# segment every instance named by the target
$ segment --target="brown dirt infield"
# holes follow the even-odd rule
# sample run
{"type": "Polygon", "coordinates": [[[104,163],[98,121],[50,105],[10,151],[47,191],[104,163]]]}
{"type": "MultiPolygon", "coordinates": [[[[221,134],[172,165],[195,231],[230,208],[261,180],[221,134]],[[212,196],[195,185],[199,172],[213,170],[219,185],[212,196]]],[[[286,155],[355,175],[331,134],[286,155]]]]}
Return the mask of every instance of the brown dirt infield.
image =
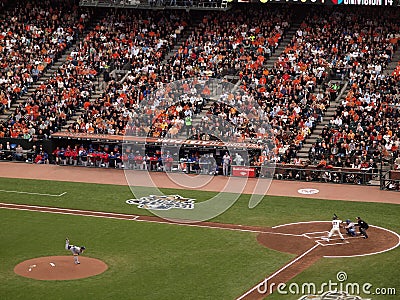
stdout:
{"type": "Polygon", "coordinates": [[[322,256],[328,256],[332,257],[364,255],[372,254],[384,251],[393,247],[399,243],[399,237],[391,232],[381,228],[372,226],[367,230],[369,238],[364,240],[361,236],[351,237],[344,235],[345,230],[343,228],[341,231],[345,238],[345,244],[342,244],[338,236],[331,239],[330,244],[320,238],[326,237],[331,228],[330,222],[311,222],[305,223],[291,224],[284,226],[272,228],[272,231],[275,232],[291,234],[297,234],[302,236],[288,236],[262,233],[257,236],[258,242],[267,247],[275,250],[299,255],[314,245],[318,241],[321,247],[319,251],[322,256]],[[330,245],[337,241],[337,245],[330,245]]]}
{"type": "Polygon", "coordinates": [[[335,257],[348,257],[370,255],[386,251],[399,245],[399,236],[392,232],[379,227],[371,226],[368,230],[369,238],[365,239],[359,236],[355,237],[351,237],[344,235],[344,230],[340,230],[346,239],[342,242],[338,236],[333,236],[329,242],[320,238],[327,237],[328,233],[331,228],[330,222],[311,222],[305,223],[290,224],[271,228],[271,233],[260,233],[257,237],[258,242],[268,248],[298,255],[292,261],[268,277],[267,284],[264,280],[258,289],[256,285],[239,299],[263,299],[274,291],[279,283],[285,283],[292,279],[320,259],[324,257],[334,258],[335,257]]]}
{"type": "Polygon", "coordinates": [[[86,278],[101,274],[107,270],[108,266],[101,260],[85,256],[81,256],[79,260],[81,264],[77,265],[74,262],[73,255],[69,256],[51,256],[34,258],[22,262],[15,266],[14,271],[18,275],[38,280],[69,280],[86,278]]]}

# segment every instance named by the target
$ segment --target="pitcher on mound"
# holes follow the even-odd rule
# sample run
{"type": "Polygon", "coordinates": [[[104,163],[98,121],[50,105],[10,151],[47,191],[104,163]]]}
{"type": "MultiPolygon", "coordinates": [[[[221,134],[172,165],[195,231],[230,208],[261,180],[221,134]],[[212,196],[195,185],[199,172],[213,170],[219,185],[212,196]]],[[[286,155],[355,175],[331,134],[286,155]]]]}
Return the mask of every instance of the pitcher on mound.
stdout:
{"type": "Polygon", "coordinates": [[[69,251],[73,254],[74,258],[75,265],[76,264],[80,264],[79,259],[79,255],[83,253],[86,248],[84,247],[86,246],[78,246],[70,245],[69,240],[67,237],[66,240],[65,249],[69,251]]]}

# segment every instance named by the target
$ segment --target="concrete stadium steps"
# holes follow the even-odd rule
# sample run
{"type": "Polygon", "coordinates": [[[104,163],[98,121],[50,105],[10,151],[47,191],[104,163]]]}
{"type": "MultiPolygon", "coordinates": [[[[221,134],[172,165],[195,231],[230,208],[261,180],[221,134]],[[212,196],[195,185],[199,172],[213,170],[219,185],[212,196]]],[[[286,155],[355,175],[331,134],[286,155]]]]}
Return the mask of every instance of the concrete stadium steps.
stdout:
{"type": "MultiPolygon", "coordinates": [[[[308,12],[304,9],[297,12],[293,19],[297,21],[291,25],[288,31],[286,32],[284,37],[275,51],[271,56],[267,62],[265,66],[269,69],[273,68],[274,64],[295,35],[297,31],[302,23],[307,13],[308,12]]],[[[311,147],[312,143],[307,143],[303,145],[303,147],[298,153],[299,157],[303,158],[304,156],[303,152],[306,152],[306,156],[308,159],[308,151],[311,147]]],[[[319,135],[322,131],[323,126],[320,128],[315,128],[310,136],[308,137],[307,141],[311,139],[315,139],[316,140],[319,135]]],[[[319,90],[320,86],[316,86],[315,90],[319,90]]],[[[325,116],[324,119],[325,121],[325,116]]]]}
{"type": "Polygon", "coordinates": [[[316,143],[321,136],[323,129],[326,125],[328,125],[333,116],[336,114],[336,110],[341,101],[345,98],[350,88],[348,85],[348,81],[342,82],[333,80],[330,82],[340,82],[343,86],[335,100],[330,103],[330,107],[326,111],[323,117],[323,121],[317,124],[315,128],[312,132],[307,138],[304,142],[302,148],[298,151],[297,156],[304,160],[308,160],[308,154],[309,150],[312,146],[312,144],[316,143]]]}
{"type": "MultiPolygon", "coordinates": [[[[269,70],[273,68],[275,63],[284,50],[291,40],[295,34],[301,23],[294,23],[287,31],[282,39],[279,44],[279,45],[271,55],[266,61],[264,66],[269,70]]],[[[235,84],[240,80],[239,73],[238,71],[235,75],[225,75],[224,78],[229,80],[229,82],[235,84]]]]}
{"type": "MultiPolygon", "coordinates": [[[[202,117],[205,115],[214,102],[218,100],[219,99],[209,99],[203,107],[202,111],[198,114],[193,115],[192,118],[192,127],[196,127],[196,126],[200,125],[202,117]]],[[[177,136],[177,138],[185,140],[190,136],[187,136],[185,132],[181,131],[180,131],[177,136]]]]}
{"type": "Polygon", "coordinates": [[[267,61],[265,65],[267,69],[271,69],[274,65],[277,60],[282,53],[283,51],[292,39],[300,25],[300,23],[295,23],[291,25],[291,27],[287,31],[284,36],[281,40],[278,47],[275,50],[271,55],[267,61]]]}
{"type": "MultiPolygon", "coordinates": [[[[0,122],[3,121],[8,120],[8,119],[15,110],[29,98],[32,93],[34,93],[41,84],[41,83],[46,81],[47,79],[51,78],[52,74],[56,71],[58,67],[55,67],[57,63],[57,66],[61,66],[63,62],[64,62],[66,58],[60,58],[53,66],[44,72],[42,76],[34,83],[28,88],[26,93],[19,97],[16,101],[12,103],[9,110],[4,114],[0,116],[0,122]],[[59,60],[63,59],[63,61],[59,60]]],[[[73,50],[69,50],[68,53],[69,53],[73,50]]]]}
{"type": "MultiPolygon", "coordinates": [[[[294,23],[291,26],[286,32],[284,36],[279,45],[272,54],[267,61],[266,66],[269,69],[271,69],[278,58],[289,43],[295,34],[297,30],[300,26],[302,20],[301,18],[300,22],[294,23]]],[[[193,116],[192,121],[192,126],[195,127],[201,123],[201,119],[205,114],[211,106],[213,102],[219,99],[211,99],[211,101],[208,101],[199,114],[193,116]]],[[[235,85],[234,89],[239,88],[240,84],[240,76],[239,78],[238,73],[234,75],[229,74],[222,77],[226,79],[231,83],[235,85]]],[[[185,132],[180,132],[177,136],[177,138],[184,139],[188,138],[185,132]]],[[[175,49],[170,57],[172,57],[176,50],[180,47],[177,45],[175,49]]],[[[198,22],[200,23],[202,19],[198,18],[198,22]]],[[[194,28],[190,30],[195,30],[194,28]]]]}
{"type": "MultiPolygon", "coordinates": [[[[196,127],[196,126],[200,125],[202,117],[206,114],[211,107],[213,103],[218,101],[219,100],[216,96],[215,98],[210,98],[203,107],[203,108],[199,114],[196,114],[192,116],[192,127],[196,127]]],[[[188,137],[185,132],[182,131],[178,133],[177,138],[182,139],[184,140],[188,138],[188,137]]],[[[232,91],[234,91],[239,88],[240,84],[239,80],[237,80],[234,87],[233,87],[232,91]]]]}
{"type": "MultiPolygon", "coordinates": [[[[173,49],[169,52],[165,58],[162,63],[165,64],[167,63],[167,58],[168,56],[172,57],[175,52],[179,47],[187,38],[191,32],[191,31],[195,29],[194,24],[198,25],[197,22],[201,22],[201,18],[194,16],[192,19],[192,24],[189,25],[183,30],[181,35],[173,49]]],[[[91,94],[90,101],[95,101],[100,98],[101,98],[107,86],[107,84],[104,80],[103,76],[98,76],[97,80],[95,84],[95,91],[91,94]]],[[[75,112],[74,116],[72,116],[70,120],[68,120],[66,124],[61,129],[61,131],[66,131],[70,125],[74,123],[85,111],[83,108],[78,108],[75,112]]],[[[124,65],[122,69],[128,71],[132,68],[129,62],[124,65]]],[[[127,74],[124,75],[120,81],[123,81],[127,74]]],[[[110,71],[110,77],[112,74],[110,71]]]]}
{"type": "Polygon", "coordinates": [[[9,110],[6,110],[4,114],[0,116],[0,122],[7,121],[11,115],[15,112],[15,110],[29,98],[32,93],[36,91],[39,86],[48,79],[51,78],[53,73],[57,71],[60,66],[65,62],[67,58],[75,48],[83,39],[94,27],[93,23],[94,24],[99,22],[101,15],[96,16],[98,17],[94,17],[92,21],[88,24],[86,28],[70,47],[69,46],[66,50],[61,56],[61,57],[54,62],[52,66],[45,71],[40,78],[30,86],[27,90],[27,92],[20,96],[16,101],[12,103],[9,110]]]}
{"type": "MultiPolygon", "coordinates": [[[[312,144],[316,143],[319,138],[321,138],[322,129],[327,125],[329,125],[329,121],[335,116],[337,107],[339,106],[342,100],[346,98],[347,92],[351,89],[348,83],[348,79],[345,79],[344,85],[341,91],[336,99],[330,105],[330,106],[325,113],[322,122],[320,122],[312,132],[312,133],[305,141],[302,148],[298,153],[297,156],[302,159],[307,160],[308,158],[308,152],[312,145],[312,144]]],[[[383,70],[383,74],[391,75],[394,70],[397,66],[400,59],[400,49],[393,55],[392,62],[388,64],[387,69],[383,70]]]]}
{"type": "Polygon", "coordinates": [[[192,32],[197,30],[202,22],[202,20],[203,14],[193,13],[190,23],[187,27],[183,29],[180,36],[174,46],[165,56],[162,62],[162,65],[166,65],[168,62],[174,55],[181,45],[185,42],[192,32]]]}
{"type": "MultiPolygon", "coordinates": [[[[98,79],[95,84],[95,91],[91,94],[90,99],[90,101],[95,101],[100,98],[101,98],[107,85],[108,84],[104,81],[102,76],[101,75],[98,79]]],[[[80,107],[81,108],[76,108],[74,115],[68,120],[64,126],[62,126],[60,131],[66,131],[70,125],[74,123],[80,117],[85,113],[85,109],[80,107]]]]}
{"type": "Polygon", "coordinates": [[[68,127],[76,121],[85,111],[83,108],[80,108],[76,109],[75,113],[68,121],[67,119],[66,125],[62,126],[61,130],[59,131],[66,131],[68,127]]]}
{"type": "Polygon", "coordinates": [[[162,62],[163,65],[167,64],[168,62],[174,55],[179,48],[187,39],[191,33],[191,32],[195,30],[197,28],[193,25],[189,25],[183,30],[180,37],[178,38],[176,43],[170,51],[166,54],[163,61],[162,62]]]}
{"type": "Polygon", "coordinates": [[[400,49],[398,49],[395,53],[392,58],[392,61],[388,64],[387,68],[383,71],[383,74],[387,75],[391,75],[392,73],[396,68],[397,67],[400,60],[400,49]]]}
{"type": "Polygon", "coordinates": [[[225,75],[224,78],[229,81],[229,82],[233,84],[237,84],[239,82],[240,78],[238,75],[225,75]]]}

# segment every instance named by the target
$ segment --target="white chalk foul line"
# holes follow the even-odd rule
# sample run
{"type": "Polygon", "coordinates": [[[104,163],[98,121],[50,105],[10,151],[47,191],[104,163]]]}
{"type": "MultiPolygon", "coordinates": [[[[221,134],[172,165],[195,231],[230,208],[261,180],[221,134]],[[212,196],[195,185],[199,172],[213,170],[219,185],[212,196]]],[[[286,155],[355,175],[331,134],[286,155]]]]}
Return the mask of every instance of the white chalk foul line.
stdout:
{"type": "Polygon", "coordinates": [[[218,229],[236,231],[244,232],[261,233],[265,233],[264,231],[258,230],[245,229],[233,228],[224,227],[208,225],[203,225],[186,223],[182,223],[163,221],[149,220],[143,219],[139,219],[139,217],[132,220],[135,220],[133,221],[150,223],[165,224],[174,225],[192,227],[205,228],[218,229]]]}
{"type": "Polygon", "coordinates": [[[124,214],[103,212],[97,211],[88,211],[75,209],[71,209],[48,207],[39,206],[31,205],[26,205],[7,203],[0,203],[1,207],[0,208],[15,210],[28,211],[49,213],[69,215],[73,215],[93,217],[113,219],[124,220],[130,220],[140,222],[153,223],[174,225],[192,227],[206,228],[227,230],[245,232],[270,234],[290,236],[302,237],[302,235],[283,233],[263,231],[264,230],[258,230],[235,228],[224,227],[216,225],[195,224],[171,222],[159,220],[160,221],[152,220],[140,219],[141,216],[135,215],[130,215],[124,214]]]}
{"type": "Polygon", "coordinates": [[[50,213],[68,215],[83,216],[103,218],[111,219],[126,220],[131,220],[139,222],[153,223],[175,225],[204,228],[221,229],[237,231],[245,232],[266,233],[263,231],[233,228],[227,228],[215,226],[205,225],[200,225],[184,223],[175,223],[164,221],[160,221],[140,219],[139,220],[140,216],[128,215],[115,213],[111,213],[92,211],[88,211],[73,209],[68,209],[47,207],[24,205],[13,204],[7,203],[0,203],[0,205],[5,205],[2,208],[6,209],[37,212],[50,213]],[[57,211],[53,210],[47,210],[50,209],[57,209],[57,211]],[[20,206],[18,207],[10,207],[13,206],[20,206]],[[128,218],[125,217],[132,217],[128,218]]]}
{"type": "Polygon", "coordinates": [[[0,208],[4,209],[15,210],[25,211],[36,212],[47,213],[58,214],[67,215],[78,216],[93,217],[110,219],[123,220],[129,220],[127,219],[123,219],[120,217],[115,216],[115,217],[110,216],[96,215],[89,215],[84,213],[80,213],[76,212],[77,213],[67,212],[50,211],[44,210],[34,210],[27,208],[20,208],[4,207],[0,207],[0,208]]]}
{"type": "MultiPolygon", "coordinates": [[[[219,229],[231,230],[247,232],[274,234],[287,235],[303,237],[307,237],[306,234],[297,235],[295,234],[278,233],[261,231],[242,229],[232,228],[227,228],[214,226],[190,224],[184,223],[176,223],[138,219],[142,216],[129,215],[123,214],[102,212],[78,210],[76,209],[68,209],[27,205],[23,205],[8,203],[1,203],[0,201],[1,208],[15,210],[39,212],[51,213],[69,215],[75,215],[122,220],[130,220],[142,222],[156,223],[165,224],[186,226],[219,229]],[[50,209],[56,209],[60,211],[48,210],[50,209]],[[16,207],[6,207],[11,205],[16,207]],[[39,209],[43,207],[43,211],[39,209]],[[94,215],[93,213],[97,214],[99,215],[94,215]],[[125,217],[131,217],[128,219],[125,217]],[[115,216],[110,216],[111,214],[115,216]]],[[[256,289],[260,290],[261,285],[271,279],[284,270],[302,258],[317,247],[320,246],[328,246],[317,241],[314,246],[292,261],[278,270],[273,274],[266,278],[236,300],[241,300],[256,289]]],[[[328,258],[349,257],[363,256],[377,254],[392,250],[400,245],[400,235],[393,231],[377,226],[370,226],[391,232],[399,238],[398,244],[388,249],[377,252],[366,254],[347,256],[323,256],[328,258]]],[[[288,224],[283,224],[271,228],[283,227],[288,225],[309,223],[324,222],[330,222],[328,221],[311,221],[307,222],[300,222],[288,224]]]]}
{"type": "MultiPolygon", "coordinates": [[[[320,245],[316,244],[315,245],[293,260],[276,271],[271,275],[263,280],[257,284],[252,288],[248,291],[236,299],[236,300],[240,300],[244,298],[255,290],[257,289],[259,291],[261,286],[266,284],[266,283],[284,270],[286,269],[301,259],[320,245]]],[[[265,290],[264,293],[266,292],[265,290]]]]}
{"type": "MultiPolygon", "coordinates": [[[[261,233],[292,236],[306,237],[304,233],[300,235],[283,233],[271,232],[256,230],[233,228],[228,228],[206,225],[202,225],[183,223],[175,223],[140,219],[140,216],[130,215],[124,214],[93,211],[88,211],[73,209],[69,209],[28,205],[24,205],[8,203],[1,203],[0,201],[1,208],[15,210],[39,212],[60,214],[69,215],[87,216],[92,217],[112,219],[123,220],[130,220],[142,222],[165,224],[193,227],[197,227],[228,230],[246,232],[261,233]],[[49,209],[56,209],[59,211],[49,210],[49,209]],[[8,206],[18,206],[16,207],[6,207],[8,206]]],[[[399,238],[399,242],[394,246],[388,249],[376,252],[365,254],[346,256],[323,256],[329,258],[351,257],[364,256],[377,254],[389,251],[399,246],[400,246],[400,235],[393,231],[377,226],[370,225],[370,226],[381,229],[394,234],[399,238]]],[[[277,228],[289,225],[310,223],[323,222],[330,222],[328,221],[311,221],[307,222],[301,222],[279,225],[271,228],[277,228]]],[[[325,246],[322,244],[316,242],[316,246],[320,245],[325,246]]]]}
{"type": "MultiPolygon", "coordinates": [[[[220,229],[228,230],[245,232],[264,233],[263,231],[249,230],[244,229],[226,228],[214,226],[200,225],[191,224],[183,223],[176,223],[157,221],[139,219],[139,216],[135,216],[130,219],[122,218],[119,216],[96,215],[84,213],[86,211],[79,212],[78,210],[74,210],[74,212],[62,211],[54,211],[35,209],[28,208],[6,207],[0,207],[4,209],[16,210],[36,212],[49,213],[67,215],[80,216],[93,217],[110,219],[125,220],[131,220],[139,222],[153,223],[184,226],[193,227],[205,228],[220,229]]],[[[99,214],[102,212],[94,212],[99,214]]],[[[115,214],[118,215],[123,215],[121,214],[115,214]]]]}
{"type": "MultiPolygon", "coordinates": [[[[155,223],[162,224],[166,224],[182,226],[194,227],[205,228],[217,229],[226,230],[236,231],[245,232],[259,233],[268,234],[272,234],[290,236],[294,236],[301,237],[302,235],[291,234],[281,233],[271,232],[259,230],[245,229],[233,228],[223,227],[216,225],[215,226],[211,225],[207,225],[201,224],[202,225],[197,224],[183,223],[173,223],[165,221],[161,221],[149,220],[139,219],[139,216],[133,219],[134,221],[143,222],[155,223]]],[[[237,225],[240,226],[244,226],[242,225],[237,225]]]]}
{"type": "MultiPolygon", "coordinates": [[[[320,245],[323,246],[328,246],[341,245],[348,244],[350,243],[346,240],[338,242],[332,242],[325,240],[316,240],[315,242],[320,245]]],[[[331,239],[332,241],[334,240],[332,239],[331,239]]]]}
{"type": "Polygon", "coordinates": [[[40,193],[30,192],[20,191],[4,190],[0,189],[0,192],[11,193],[23,194],[34,195],[44,196],[55,197],[60,197],[66,194],[68,192],[64,192],[60,194],[55,195],[53,194],[40,193]]]}
{"type": "Polygon", "coordinates": [[[319,223],[331,223],[331,221],[306,221],[302,222],[298,222],[283,224],[271,227],[274,229],[287,226],[301,224],[319,223]]]}
{"type": "Polygon", "coordinates": [[[290,236],[301,237],[305,237],[301,234],[291,234],[287,233],[271,232],[264,232],[262,233],[272,234],[279,235],[290,236]]]}
{"type": "MultiPolygon", "coordinates": [[[[215,225],[216,226],[210,225],[204,225],[185,223],[173,223],[165,221],[145,220],[139,219],[139,217],[133,219],[136,221],[141,222],[146,222],[162,224],[170,224],[175,225],[192,227],[207,228],[218,229],[235,231],[246,232],[259,233],[268,234],[272,234],[290,236],[302,237],[302,235],[291,234],[283,233],[270,232],[266,231],[258,230],[245,229],[233,228],[223,227],[215,225]]],[[[244,226],[242,225],[237,225],[240,226],[244,226]]]]}
{"type": "MultiPolygon", "coordinates": [[[[17,206],[16,210],[24,208],[24,210],[31,211],[38,211],[40,210],[34,210],[30,208],[37,208],[54,210],[54,209],[71,212],[77,212],[94,213],[104,215],[108,215],[112,214],[113,215],[129,217],[130,216],[135,217],[139,217],[139,216],[123,214],[110,212],[90,211],[81,210],[75,209],[65,208],[51,207],[31,205],[20,204],[10,203],[1,203],[0,201],[0,205],[6,206],[7,207],[0,207],[1,208],[8,208],[7,206],[17,206]]],[[[42,210],[39,211],[41,212],[53,212],[55,211],[42,210]]],[[[92,216],[87,214],[86,214],[86,216],[92,216]]]]}

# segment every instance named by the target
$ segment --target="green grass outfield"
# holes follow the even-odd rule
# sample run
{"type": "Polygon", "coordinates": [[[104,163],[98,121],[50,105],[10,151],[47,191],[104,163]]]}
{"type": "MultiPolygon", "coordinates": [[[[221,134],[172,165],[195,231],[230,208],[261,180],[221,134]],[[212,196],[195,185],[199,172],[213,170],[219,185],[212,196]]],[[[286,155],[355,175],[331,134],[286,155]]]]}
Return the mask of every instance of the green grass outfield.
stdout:
{"type": "MultiPolygon", "coordinates": [[[[294,256],[267,249],[258,244],[253,233],[117,220],[0,209],[0,299],[67,299],[78,297],[82,299],[233,299],[252,287],[255,283],[287,263],[294,256]],[[88,249],[85,255],[98,258],[107,263],[109,268],[104,274],[85,279],[68,281],[38,281],[14,275],[13,267],[20,262],[30,258],[52,255],[69,255],[64,249],[64,240],[67,235],[72,243],[84,244],[88,249]]],[[[293,222],[316,220],[329,220],[334,212],[343,218],[352,218],[361,214],[369,223],[400,232],[400,205],[319,200],[289,197],[267,197],[254,209],[247,208],[249,195],[242,195],[230,209],[212,221],[246,225],[269,226],[293,222]]],[[[22,180],[0,178],[0,190],[53,194],[67,193],[61,197],[56,197],[0,192],[0,202],[17,203],[113,212],[149,215],[148,211],[125,204],[126,200],[134,197],[127,186],[106,185],[50,181],[22,180]]],[[[368,296],[373,299],[397,299],[400,292],[400,271],[398,267],[400,252],[399,248],[386,253],[358,258],[323,259],[291,281],[298,283],[309,282],[320,283],[336,279],[336,272],[345,271],[350,282],[371,283],[373,287],[396,288],[397,296],[368,296]]],[[[216,193],[164,189],[165,194],[178,194],[202,201],[216,193]]],[[[284,296],[275,294],[267,299],[296,299],[301,296],[284,296]]]]}

